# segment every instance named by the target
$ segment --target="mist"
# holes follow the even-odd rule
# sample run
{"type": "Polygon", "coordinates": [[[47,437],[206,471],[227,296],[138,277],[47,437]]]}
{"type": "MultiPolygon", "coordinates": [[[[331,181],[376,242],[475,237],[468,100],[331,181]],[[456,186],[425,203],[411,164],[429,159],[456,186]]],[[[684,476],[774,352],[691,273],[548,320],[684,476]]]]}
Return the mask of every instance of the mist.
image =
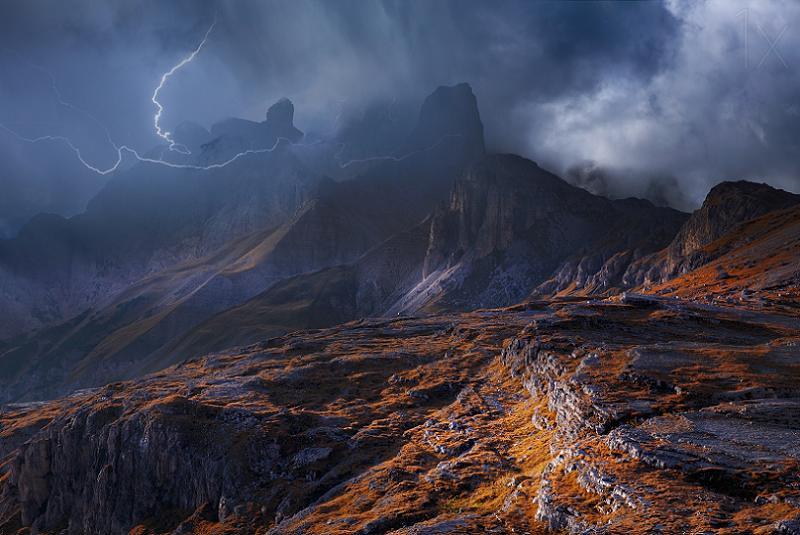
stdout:
{"type": "MultiPolygon", "coordinates": [[[[786,1],[730,2],[565,3],[559,2],[330,2],[84,2],[66,4],[38,1],[5,5],[0,25],[0,123],[25,136],[60,135],[72,138],[85,158],[98,166],[111,166],[117,156],[107,138],[146,151],[163,141],[155,135],[151,97],[161,75],[192,51],[213,21],[217,22],[198,58],[169,80],[160,95],[166,130],[190,119],[206,127],[229,116],[262,120],[268,106],[283,96],[295,102],[297,127],[307,132],[330,132],[374,102],[391,100],[417,102],[439,85],[469,82],[477,95],[490,151],[521,153],[586,189],[614,197],[640,196],[687,211],[698,206],[710,187],[721,180],[748,179],[800,192],[797,151],[800,134],[800,42],[800,5],[786,1]]],[[[56,142],[29,144],[0,131],[0,232],[8,236],[37,211],[77,213],[107,180],[81,166],[70,150],[56,142]]]]}

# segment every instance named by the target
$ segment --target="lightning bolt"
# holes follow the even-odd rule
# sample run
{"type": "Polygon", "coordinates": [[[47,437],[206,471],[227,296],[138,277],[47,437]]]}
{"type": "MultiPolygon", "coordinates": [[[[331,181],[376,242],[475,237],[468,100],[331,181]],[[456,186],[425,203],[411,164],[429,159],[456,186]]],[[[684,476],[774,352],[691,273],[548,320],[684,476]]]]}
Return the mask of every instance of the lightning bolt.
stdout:
{"type": "Polygon", "coordinates": [[[30,143],[37,143],[45,141],[57,141],[65,143],[75,154],[78,160],[87,168],[100,175],[106,175],[112,172],[118,168],[122,160],[122,155],[123,149],[127,150],[127,147],[120,147],[114,146],[117,151],[117,160],[112,167],[105,169],[98,168],[85,160],[79,148],[75,146],[73,142],[68,137],[59,135],[46,135],[33,138],[27,137],[20,134],[8,127],[4,124],[0,123],[0,128],[20,140],[30,143]]]}
{"type": "MultiPolygon", "coordinates": [[[[126,153],[140,162],[161,165],[175,169],[208,170],[223,168],[248,155],[271,153],[280,147],[283,142],[293,145],[304,146],[316,145],[325,141],[308,144],[297,144],[284,137],[278,137],[272,147],[246,150],[236,154],[225,161],[204,165],[188,163],[175,163],[163,159],[163,150],[160,158],[151,158],[143,156],[134,148],[127,145],[119,145],[113,140],[107,127],[93,115],[84,109],[65,100],[58,87],[54,76],[44,68],[28,61],[23,60],[29,65],[47,76],[56,101],[61,105],[87,117],[104,131],[107,141],[117,155],[113,164],[105,168],[94,165],[85,159],[81,151],[69,137],[61,135],[44,135],[36,137],[27,137],[0,122],[0,129],[10,134],[18,140],[33,144],[47,141],[64,143],[75,155],[79,162],[94,173],[105,176],[117,170],[123,162],[126,153]]],[[[159,100],[159,95],[169,78],[186,65],[194,60],[206,44],[217,22],[216,16],[197,47],[162,75],[151,97],[151,101],[157,108],[153,119],[156,134],[168,143],[167,149],[185,155],[190,155],[191,151],[186,146],[175,141],[170,132],[161,129],[160,122],[164,107],[159,100]]],[[[337,162],[344,147],[343,143],[333,156],[340,169],[344,169],[354,164],[378,161],[402,161],[415,155],[433,150],[443,143],[447,138],[461,137],[458,133],[445,136],[431,146],[399,156],[377,156],[350,160],[344,163],[337,162]]],[[[336,124],[340,120],[342,113],[342,108],[336,116],[336,124]]]]}
{"type": "Polygon", "coordinates": [[[88,111],[69,102],[64,99],[56,82],[56,80],[53,74],[42,66],[21,57],[18,52],[14,51],[20,61],[24,62],[32,68],[40,72],[48,78],[50,82],[50,87],[55,97],[56,102],[62,106],[70,109],[87,117],[105,131],[108,137],[109,133],[105,126],[94,116],[88,111]]]}
{"type": "Polygon", "coordinates": [[[154,116],[154,126],[157,135],[169,143],[169,149],[186,155],[191,154],[188,148],[184,145],[177,143],[173,140],[170,132],[162,130],[160,123],[161,116],[164,108],[158,99],[160,92],[169,78],[176,72],[195,59],[206,43],[217,22],[216,16],[201,41],[193,51],[161,76],[160,82],[154,90],[151,99],[152,103],[156,106],[156,112],[154,116]]]}
{"type": "MultiPolygon", "coordinates": [[[[61,135],[46,135],[35,137],[30,137],[23,135],[0,122],[0,128],[21,141],[32,143],[49,141],[62,142],[74,153],[81,164],[88,169],[100,175],[107,175],[117,170],[122,163],[126,152],[141,162],[157,164],[180,169],[209,170],[223,167],[247,155],[274,152],[283,141],[290,141],[285,138],[278,138],[272,147],[261,149],[250,149],[239,153],[225,161],[203,166],[202,165],[174,163],[161,159],[150,158],[143,156],[135,149],[126,145],[118,145],[112,138],[108,129],[97,118],[87,111],[65,100],[58,87],[54,76],[44,68],[36,64],[23,60],[33,68],[45,74],[50,79],[50,85],[57,102],[61,105],[88,117],[104,131],[108,142],[113,148],[116,154],[116,158],[113,164],[106,168],[100,168],[85,159],[81,151],[69,137],[61,135]]],[[[163,130],[160,125],[160,120],[164,107],[158,100],[160,92],[170,77],[187,64],[194,60],[206,43],[217,22],[216,16],[201,41],[192,52],[162,75],[152,95],[151,100],[157,109],[154,119],[154,126],[157,135],[169,143],[168,149],[186,155],[192,154],[186,146],[176,142],[168,131],[163,130]]]]}
{"type": "MultiPolygon", "coordinates": [[[[54,75],[44,67],[25,58],[16,50],[10,49],[17,59],[31,68],[41,73],[49,79],[50,84],[50,88],[58,104],[75,112],[85,116],[89,119],[104,131],[107,140],[116,150],[117,148],[111,137],[109,130],[98,118],[88,111],[64,99],[62,94],[58,86],[54,75]]],[[[80,151],[72,142],[72,141],[64,136],[53,135],[34,138],[29,138],[21,135],[0,122],[0,128],[1,128],[15,137],[20,140],[32,143],[49,140],[55,140],[65,142],[78,156],[80,161],[87,167],[96,172],[100,170],[89,164],[80,155],[80,151]]]]}
{"type": "Polygon", "coordinates": [[[140,162],[156,164],[178,169],[207,170],[222,168],[248,155],[269,153],[273,152],[284,142],[292,144],[290,139],[280,136],[270,148],[250,149],[241,152],[224,161],[206,165],[175,163],[161,159],[149,158],[141,155],[137,150],[125,145],[113,145],[117,155],[117,159],[113,165],[105,169],[98,168],[84,159],[80,150],[68,137],[57,135],[47,135],[31,138],[22,135],[0,123],[0,129],[4,130],[20,140],[30,143],[36,143],[44,141],[59,141],[65,143],[76,155],[79,161],[87,168],[100,175],[106,175],[116,170],[122,162],[124,153],[129,153],[140,162]]]}

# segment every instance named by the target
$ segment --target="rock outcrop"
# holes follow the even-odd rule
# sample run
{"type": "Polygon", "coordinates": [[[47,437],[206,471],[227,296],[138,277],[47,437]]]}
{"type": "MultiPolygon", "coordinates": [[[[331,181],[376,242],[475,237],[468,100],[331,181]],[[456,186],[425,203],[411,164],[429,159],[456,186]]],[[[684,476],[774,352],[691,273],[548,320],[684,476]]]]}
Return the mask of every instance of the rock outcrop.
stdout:
{"type": "Polygon", "coordinates": [[[800,203],[800,196],[762,184],[744,181],[737,182],[723,182],[713,187],[708,194],[701,208],[696,211],[683,226],[670,245],[670,255],[674,258],[685,257],[713,242],[743,223],[769,212],[786,208],[800,203]]]}
{"type": "Polygon", "coordinates": [[[291,141],[297,142],[304,134],[294,126],[294,104],[287,98],[282,98],[270,107],[266,114],[266,123],[275,133],[276,137],[285,137],[291,141]]]}
{"type": "Polygon", "coordinates": [[[423,150],[443,142],[449,138],[458,138],[463,151],[475,161],[479,160],[485,153],[483,127],[478,110],[477,100],[469,84],[463,83],[452,86],[440,86],[423,101],[418,121],[406,144],[408,150],[423,150]]]}
{"type": "Polygon", "coordinates": [[[679,274],[686,273],[707,263],[711,259],[704,249],[715,241],[729,233],[735,232],[739,226],[769,212],[785,209],[800,204],[800,196],[767,185],[743,181],[737,182],[723,182],[715,186],[708,194],[701,208],[694,212],[682,227],[666,249],[656,254],[643,257],[632,264],[624,275],[624,284],[628,287],[663,282],[679,274]]]}
{"type": "Polygon", "coordinates": [[[493,155],[476,164],[456,183],[448,204],[437,211],[431,222],[431,232],[422,280],[396,309],[411,311],[422,309],[463,308],[507,305],[521,300],[541,284],[556,276],[540,293],[552,292],[577,281],[588,285],[591,276],[613,267],[615,276],[622,273],[630,261],[637,256],[660,248],[667,244],[683,220],[682,213],[670,209],[658,208],[646,201],[634,200],[612,201],[572,186],[528,160],[514,155],[493,155]]]}
{"type": "Polygon", "coordinates": [[[136,381],[114,384],[43,404],[7,406],[0,415],[0,533],[27,528],[44,533],[324,533],[527,532],[550,530],[573,532],[764,532],[793,525],[799,504],[797,429],[800,326],[796,316],[704,305],[675,299],[630,294],[615,300],[530,302],[508,309],[427,318],[355,322],[332,329],[301,332],[190,361],[136,381]]]}
{"type": "Polygon", "coordinates": [[[597,302],[577,306],[570,312],[539,319],[505,347],[500,359],[536,399],[543,399],[545,418],[537,417],[538,427],[557,431],[549,446],[554,456],[542,472],[538,493],[536,518],[551,529],[572,532],[676,532],[729,530],[733,532],[760,529],[767,533],[780,522],[791,522],[799,504],[793,467],[800,461],[796,417],[799,391],[790,378],[773,375],[776,367],[797,366],[796,340],[783,338],[787,331],[783,318],[699,306],[666,298],[637,299],[630,296],[614,311],[597,302]],[[694,342],[681,343],[671,332],[677,326],[692,334],[694,342]],[[590,332],[606,332],[600,345],[592,344],[590,332]],[[632,338],[631,325],[645,320],[632,338]],[[778,519],[764,513],[774,509],[778,519]],[[702,327],[709,320],[715,327],[702,327]]]}
{"type": "Polygon", "coordinates": [[[205,165],[222,162],[234,157],[237,153],[249,150],[262,150],[269,149],[282,141],[289,143],[297,143],[303,138],[303,132],[296,128],[293,121],[294,117],[294,105],[288,98],[282,98],[272,105],[267,111],[265,120],[261,122],[252,121],[238,118],[230,118],[212,125],[210,133],[212,139],[202,146],[202,151],[198,156],[198,161],[205,165]]]}

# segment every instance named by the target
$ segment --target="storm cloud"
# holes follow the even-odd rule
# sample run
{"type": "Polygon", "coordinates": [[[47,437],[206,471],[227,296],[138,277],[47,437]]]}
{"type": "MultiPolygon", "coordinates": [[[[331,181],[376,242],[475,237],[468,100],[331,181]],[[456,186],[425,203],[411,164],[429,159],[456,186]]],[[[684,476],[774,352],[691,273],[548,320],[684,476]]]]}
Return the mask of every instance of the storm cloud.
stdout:
{"type": "MultiPolygon", "coordinates": [[[[588,176],[612,196],[641,195],[685,209],[696,206],[712,184],[726,179],[756,179],[798,192],[798,145],[800,137],[800,37],[800,5],[789,1],[636,2],[628,3],[429,1],[393,2],[279,2],[265,1],[193,2],[57,2],[39,0],[4,4],[0,23],[0,121],[31,137],[54,132],[76,138],[86,156],[103,165],[115,158],[101,124],[114,140],[146,150],[159,142],[153,131],[152,92],[160,76],[196,45],[213,20],[218,21],[207,45],[193,63],[174,77],[161,94],[166,129],[188,119],[207,126],[230,115],[261,120],[268,105],[284,95],[295,101],[297,125],[303,130],[328,128],[339,118],[375,100],[418,100],[439,85],[469,81],[477,95],[490,150],[520,153],[579,183],[588,176]],[[51,75],[64,98],[92,115],[61,107],[53,93],[51,75]]],[[[26,177],[49,177],[53,165],[60,171],[55,179],[39,178],[34,192],[44,196],[59,181],[62,191],[74,182],[88,192],[100,185],[54,143],[22,148],[19,141],[0,133],[0,150],[4,155],[0,188],[25,190],[26,177]]]]}

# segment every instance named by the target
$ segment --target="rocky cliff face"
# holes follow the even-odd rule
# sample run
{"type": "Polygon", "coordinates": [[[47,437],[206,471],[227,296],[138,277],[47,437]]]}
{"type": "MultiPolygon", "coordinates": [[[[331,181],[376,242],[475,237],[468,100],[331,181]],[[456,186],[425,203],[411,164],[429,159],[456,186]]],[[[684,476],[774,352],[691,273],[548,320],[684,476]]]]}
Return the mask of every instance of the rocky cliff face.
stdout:
{"type": "Polygon", "coordinates": [[[684,217],[674,210],[657,208],[644,200],[611,201],[570,185],[526,159],[511,155],[494,155],[475,165],[455,186],[448,205],[438,211],[432,221],[428,252],[425,260],[423,280],[398,307],[402,310],[416,310],[422,308],[495,306],[517,302],[556,273],[552,287],[567,286],[577,279],[584,283],[589,277],[616,263],[615,274],[624,272],[624,267],[636,254],[664,247],[684,217]]]}
{"type": "Polygon", "coordinates": [[[783,209],[800,203],[800,196],[762,184],[744,181],[737,182],[723,182],[713,187],[708,194],[701,208],[696,211],[683,226],[670,245],[670,255],[676,258],[688,256],[721,237],[742,223],[751,220],[768,212],[783,209]]]}
{"type": "MultiPolygon", "coordinates": [[[[353,262],[293,278],[255,297],[253,301],[211,320],[218,328],[226,323],[249,326],[241,340],[250,340],[258,333],[265,335],[293,326],[330,326],[337,322],[367,316],[393,316],[423,306],[461,308],[505,304],[528,295],[538,284],[571,286],[576,279],[588,287],[592,285],[611,290],[608,280],[618,280],[634,256],[666,245],[685,216],[669,209],[656,210],[649,202],[636,200],[610,201],[570,186],[525,159],[511,156],[491,156],[472,166],[453,188],[449,203],[412,230],[397,233],[353,262]],[[469,274],[468,284],[458,285],[464,273],[469,274]],[[604,217],[604,226],[594,224],[598,217],[604,217]],[[252,317],[264,319],[260,328],[252,317]]],[[[402,222],[422,203],[409,197],[407,188],[393,189],[390,183],[376,179],[372,182],[398,211],[386,220],[370,216],[369,221],[402,222]]],[[[207,324],[188,337],[198,349],[222,348],[218,339],[213,346],[204,345],[213,329],[207,324]]],[[[337,197],[334,207],[344,207],[349,219],[365,210],[363,202],[350,207],[352,194],[337,197]]],[[[348,235],[360,236],[363,228],[378,232],[383,226],[374,223],[347,230],[348,235]]],[[[321,226],[332,230],[340,226],[336,218],[328,217],[321,226]]],[[[339,241],[332,239],[319,248],[321,252],[339,241]]],[[[366,206],[383,206],[387,203],[366,203],[366,206]]]]}
{"type": "Polygon", "coordinates": [[[611,295],[627,287],[625,277],[631,267],[644,257],[649,257],[670,242],[687,218],[686,214],[667,208],[655,209],[650,202],[636,199],[613,200],[615,210],[610,212],[611,216],[602,220],[607,229],[604,237],[563,262],[550,278],[535,289],[533,295],[551,295],[561,293],[581,295],[611,295]]]}
{"type": "Polygon", "coordinates": [[[709,259],[704,253],[704,248],[741,225],[769,212],[790,207],[800,203],[800,196],[762,184],[743,181],[720,183],[709,192],[701,208],[694,212],[682,227],[666,249],[656,255],[644,257],[631,265],[624,276],[624,284],[630,287],[639,285],[663,282],[681,273],[686,273],[707,263],[709,259]]]}
{"type": "Polygon", "coordinates": [[[478,110],[477,100],[469,84],[462,83],[454,86],[441,86],[425,99],[421,108],[417,125],[407,141],[407,150],[423,150],[449,138],[458,138],[464,152],[471,155],[473,161],[479,160],[485,153],[483,127],[478,110]]]}
{"type": "Polygon", "coordinates": [[[742,224],[703,248],[702,261],[698,267],[675,277],[648,287],[649,293],[699,300],[709,303],[737,305],[744,304],[754,308],[769,307],[782,307],[788,313],[793,313],[792,293],[800,284],[800,264],[796,261],[800,250],[800,203],[789,208],[772,211],[742,224]]]}

